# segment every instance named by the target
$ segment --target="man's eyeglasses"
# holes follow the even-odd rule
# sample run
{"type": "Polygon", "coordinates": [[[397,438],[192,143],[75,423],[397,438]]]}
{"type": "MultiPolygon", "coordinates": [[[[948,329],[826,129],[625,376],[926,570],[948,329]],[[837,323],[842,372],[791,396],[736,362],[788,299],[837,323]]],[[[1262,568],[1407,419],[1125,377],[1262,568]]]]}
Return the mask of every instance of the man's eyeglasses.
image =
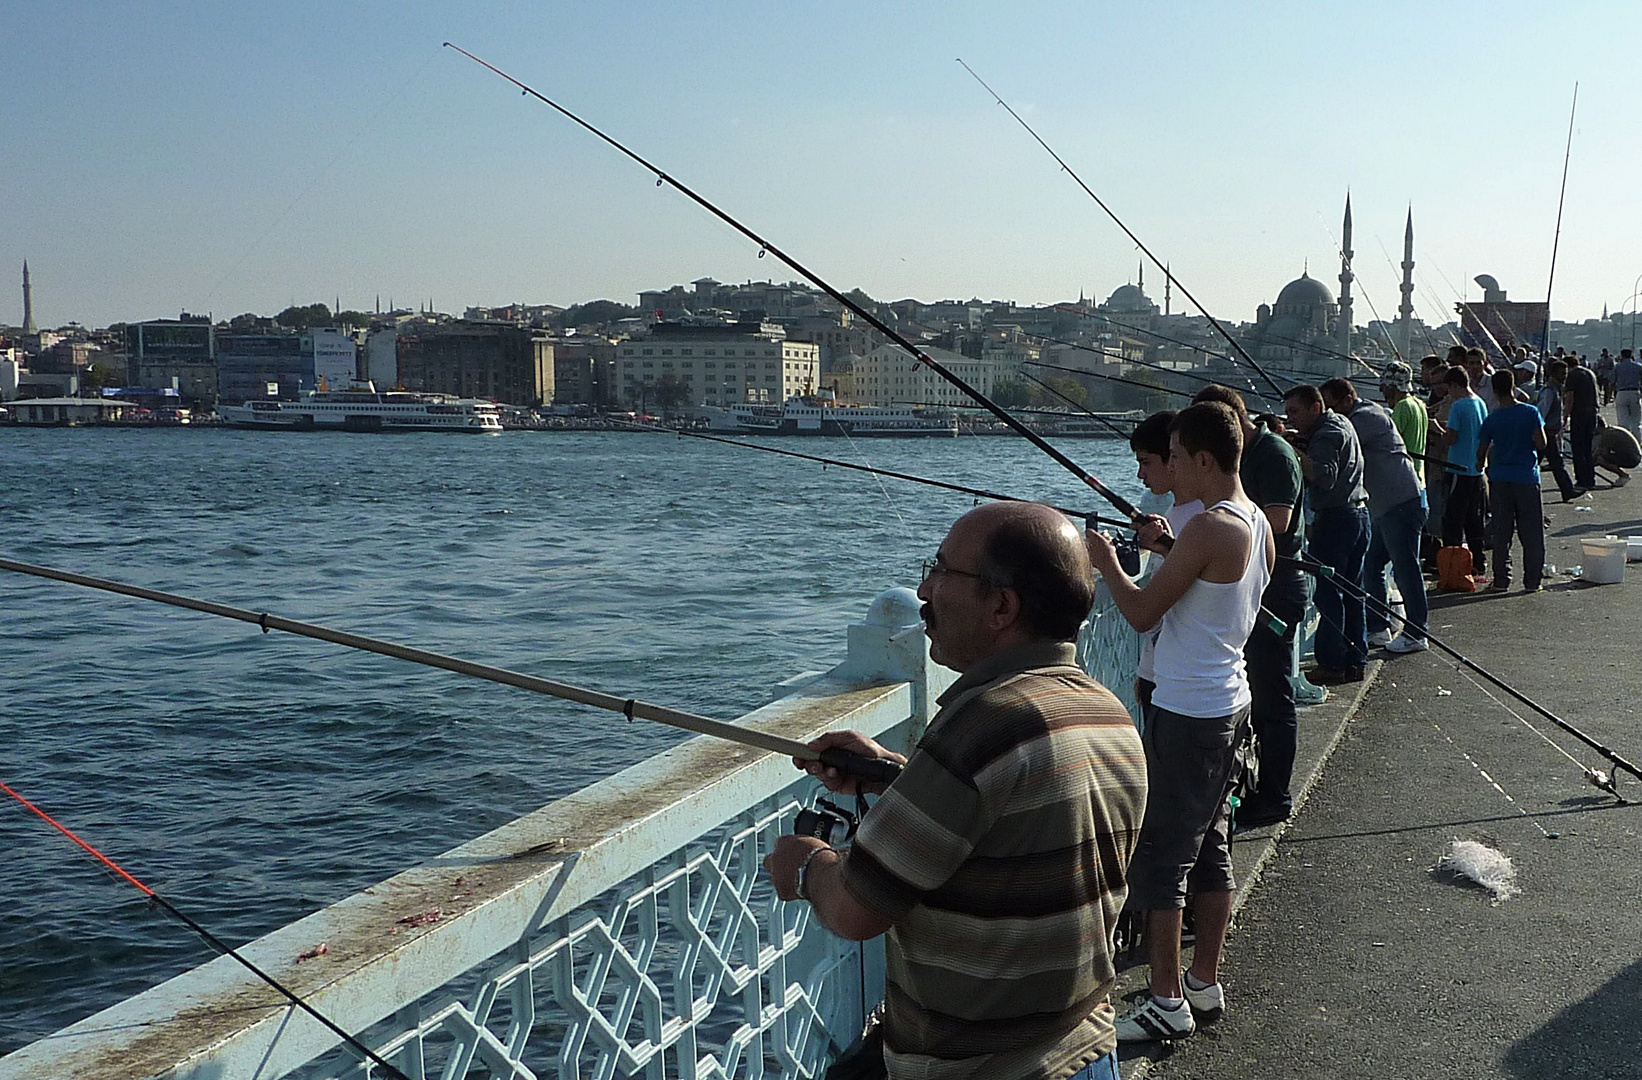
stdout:
{"type": "Polygon", "coordinates": [[[921,580],[927,580],[938,574],[969,577],[991,584],[986,575],[976,572],[964,571],[951,567],[944,562],[941,556],[937,554],[935,558],[923,560],[921,567],[921,580]]]}

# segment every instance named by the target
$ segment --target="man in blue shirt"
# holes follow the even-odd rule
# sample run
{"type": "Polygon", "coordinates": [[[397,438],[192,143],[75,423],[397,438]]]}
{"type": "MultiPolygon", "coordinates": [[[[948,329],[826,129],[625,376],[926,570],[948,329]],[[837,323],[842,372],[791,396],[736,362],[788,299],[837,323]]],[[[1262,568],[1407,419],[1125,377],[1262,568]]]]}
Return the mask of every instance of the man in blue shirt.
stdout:
{"type": "MultiPolygon", "coordinates": [[[[1431,420],[1432,442],[1448,448],[1446,478],[1448,483],[1442,533],[1444,547],[1453,547],[1464,543],[1472,551],[1474,566],[1481,568],[1484,555],[1484,491],[1482,474],[1477,462],[1478,435],[1487,412],[1483,401],[1473,393],[1466,369],[1451,367],[1444,379],[1451,398],[1445,422],[1431,420]]],[[[1514,399],[1508,394],[1505,399],[1509,402],[1514,399]]]]}
{"type": "Polygon", "coordinates": [[[1509,392],[1512,378],[1509,372],[1495,372],[1494,388],[1502,404],[1488,415],[1480,427],[1475,460],[1480,469],[1486,462],[1493,510],[1493,579],[1487,590],[1500,593],[1509,589],[1511,570],[1510,554],[1513,532],[1520,538],[1523,549],[1525,591],[1534,592],[1540,590],[1545,551],[1545,540],[1538,453],[1547,446],[1539,411],[1532,405],[1512,401],[1509,392]]]}

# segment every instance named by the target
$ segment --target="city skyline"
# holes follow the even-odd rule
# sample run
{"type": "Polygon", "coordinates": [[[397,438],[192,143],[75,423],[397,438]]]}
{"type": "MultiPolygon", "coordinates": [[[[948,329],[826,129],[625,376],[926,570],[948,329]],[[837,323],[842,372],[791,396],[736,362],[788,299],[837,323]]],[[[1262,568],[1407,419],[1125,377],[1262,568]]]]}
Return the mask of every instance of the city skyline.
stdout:
{"type": "MultiPolygon", "coordinates": [[[[1642,229],[1627,215],[1623,180],[1637,170],[1623,111],[1639,84],[1619,49],[1639,16],[1620,4],[1580,4],[1550,12],[1459,4],[1436,15],[1409,4],[1362,11],[1321,3],[1296,20],[1275,7],[1178,5],[1150,12],[1029,4],[1001,21],[980,6],[841,7],[761,18],[749,4],[709,4],[693,16],[647,4],[598,13],[561,5],[292,7],[256,12],[181,5],[139,13],[101,2],[10,13],[14,40],[32,42],[0,76],[17,118],[1,136],[14,215],[0,233],[0,265],[30,263],[38,323],[99,325],[198,310],[224,318],[321,300],[369,311],[378,292],[408,307],[635,300],[637,291],[708,275],[731,281],[796,277],[611,150],[439,44],[449,37],[587,116],[791,251],[833,284],[885,299],[1010,299],[1025,305],[1107,293],[1134,277],[1135,248],[952,60],[963,54],[1096,189],[1218,318],[1244,323],[1304,268],[1332,283],[1340,209],[1349,188],[1356,216],[1355,323],[1395,318],[1402,221],[1411,203],[1419,236],[1415,312],[1428,323],[1446,322],[1478,272],[1494,274],[1516,299],[1544,298],[1573,81],[1582,83],[1552,317],[1573,322],[1632,305],[1642,229]],[[1579,62],[1545,63],[1546,42],[1574,41],[1579,62]]],[[[0,322],[22,315],[16,290],[0,322]]]]}

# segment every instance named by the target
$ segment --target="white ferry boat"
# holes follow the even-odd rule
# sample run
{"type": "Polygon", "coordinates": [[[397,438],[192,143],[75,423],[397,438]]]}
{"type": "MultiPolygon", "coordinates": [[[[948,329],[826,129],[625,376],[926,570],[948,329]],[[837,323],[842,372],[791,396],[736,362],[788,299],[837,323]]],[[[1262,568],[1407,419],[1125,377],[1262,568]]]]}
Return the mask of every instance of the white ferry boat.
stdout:
{"type": "Polygon", "coordinates": [[[827,391],[815,396],[794,396],[781,405],[738,404],[723,408],[705,407],[702,411],[707,415],[711,431],[740,434],[887,437],[957,437],[957,415],[953,410],[902,407],[850,406],[838,404],[827,391]]]}
{"type": "Polygon", "coordinates": [[[216,412],[229,425],[243,428],[380,432],[421,431],[453,431],[493,435],[503,431],[497,404],[436,394],[396,391],[378,392],[369,384],[344,391],[309,391],[297,401],[253,400],[240,405],[218,405],[216,412]]]}

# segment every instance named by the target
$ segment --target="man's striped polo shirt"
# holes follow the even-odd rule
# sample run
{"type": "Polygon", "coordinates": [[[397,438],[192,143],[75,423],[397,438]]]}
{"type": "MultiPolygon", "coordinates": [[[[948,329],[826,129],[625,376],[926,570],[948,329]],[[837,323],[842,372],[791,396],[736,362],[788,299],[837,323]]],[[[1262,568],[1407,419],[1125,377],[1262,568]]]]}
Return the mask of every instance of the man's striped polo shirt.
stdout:
{"type": "Polygon", "coordinates": [[[1127,891],[1126,870],[1142,821],[1146,790],[1145,755],[1131,718],[1112,693],[1074,666],[1075,648],[1067,643],[1033,643],[995,654],[972,667],[939,700],[941,707],[899,777],[870,810],[841,866],[843,883],[857,901],[894,923],[888,935],[886,1050],[892,1076],[1017,1078],[1064,1077],[1116,1045],[1108,995],[1115,978],[1109,944],[1127,891]]]}

